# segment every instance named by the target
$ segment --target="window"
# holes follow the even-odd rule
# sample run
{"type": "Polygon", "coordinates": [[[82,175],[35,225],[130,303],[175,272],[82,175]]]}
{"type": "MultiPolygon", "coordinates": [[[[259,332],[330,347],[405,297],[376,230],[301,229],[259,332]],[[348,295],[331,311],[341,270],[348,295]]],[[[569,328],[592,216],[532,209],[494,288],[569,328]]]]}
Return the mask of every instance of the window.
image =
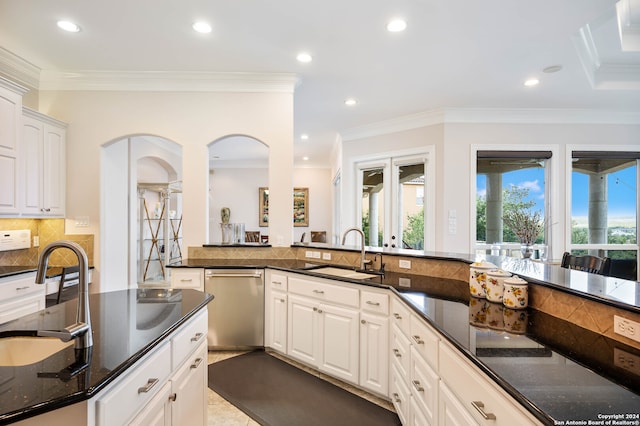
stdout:
{"type": "MultiPolygon", "coordinates": [[[[477,151],[476,178],[476,252],[506,255],[516,257],[521,256],[519,239],[513,229],[503,223],[503,217],[506,212],[518,209],[531,214],[538,212],[545,223],[549,223],[548,194],[548,163],[552,153],[548,151],[495,151],[477,151]]],[[[536,245],[534,256],[538,257],[547,250],[543,247],[549,241],[548,227],[544,227],[534,240],[536,245]]]]}
{"type": "Polygon", "coordinates": [[[574,254],[590,254],[602,257],[606,256],[611,258],[610,275],[633,280],[638,280],[638,192],[640,152],[606,151],[571,151],[571,216],[569,250],[574,254]]]}

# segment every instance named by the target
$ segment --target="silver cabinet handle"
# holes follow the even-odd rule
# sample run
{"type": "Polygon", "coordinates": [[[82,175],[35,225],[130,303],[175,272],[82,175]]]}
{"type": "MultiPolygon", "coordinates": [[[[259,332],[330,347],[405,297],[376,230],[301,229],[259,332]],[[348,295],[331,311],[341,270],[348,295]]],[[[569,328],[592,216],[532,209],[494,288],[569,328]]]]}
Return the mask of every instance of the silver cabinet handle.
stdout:
{"type": "Polygon", "coordinates": [[[281,285],[282,285],[282,282],[278,281],[272,281],[272,284],[281,285]]]}
{"type": "Polygon", "coordinates": [[[412,383],[417,391],[420,392],[424,392],[424,388],[421,385],[419,381],[415,380],[413,380],[412,383]]]}
{"type": "Polygon", "coordinates": [[[323,311],[320,309],[318,309],[318,313],[321,314],[323,311]]]}
{"type": "Polygon", "coordinates": [[[184,278],[179,280],[182,282],[191,282],[194,280],[191,278],[188,279],[184,278]]]}
{"type": "Polygon", "coordinates": [[[486,413],[484,410],[485,407],[483,402],[479,401],[472,401],[471,404],[481,415],[485,420],[496,420],[496,418],[495,414],[491,413],[486,413]]]}
{"type": "Polygon", "coordinates": [[[150,378],[145,386],[139,387],[138,390],[138,394],[142,393],[146,393],[150,391],[159,381],[159,379],[157,378],[150,378]]]}
{"type": "Polygon", "coordinates": [[[324,294],[324,291],[320,290],[313,290],[313,293],[320,294],[324,294]]]}
{"type": "Polygon", "coordinates": [[[367,301],[366,300],[366,304],[374,306],[380,306],[380,303],[379,302],[367,301]]]}
{"type": "Polygon", "coordinates": [[[402,401],[399,397],[398,393],[393,393],[393,398],[394,402],[398,403],[398,404],[402,403],[402,401]]]}
{"type": "Polygon", "coordinates": [[[177,398],[177,394],[176,393],[172,393],[169,397],[168,399],[173,402],[175,402],[177,398]]]}
{"type": "Polygon", "coordinates": [[[395,313],[393,314],[396,319],[402,319],[402,315],[401,317],[398,313],[395,313]]]}
{"type": "Polygon", "coordinates": [[[280,302],[284,303],[285,301],[285,299],[279,299],[280,302]]]}
{"type": "Polygon", "coordinates": [[[21,287],[17,287],[16,290],[17,291],[25,290],[31,288],[28,286],[23,286],[21,287]]]}
{"type": "Polygon", "coordinates": [[[192,341],[190,342],[195,342],[201,339],[204,334],[205,333],[196,333],[190,340],[192,341]]]}
{"type": "Polygon", "coordinates": [[[192,369],[196,369],[200,365],[203,360],[202,358],[197,358],[194,362],[190,367],[192,369]]]}
{"type": "Polygon", "coordinates": [[[361,324],[366,324],[366,320],[362,319],[361,322],[361,324]]]}
{"type": "Polygon", "coordinates": [[[393,349],[393,351],[394,355],[398,358],[401,358],[402,356],[401,352],[397,349],[393,349]]]}
{"type": "Polygon", "coordinates": [[[421,336],[415,335],[413,336],[412,337],[417,344],[424,344],[424,341],[419,337],[421,336]]]}
{"type": "Polygon", "coordinates": [[[315,307],[314,306],[313,311],[317,312],[319,310],[317,309],[319,308],[315,307]]]}

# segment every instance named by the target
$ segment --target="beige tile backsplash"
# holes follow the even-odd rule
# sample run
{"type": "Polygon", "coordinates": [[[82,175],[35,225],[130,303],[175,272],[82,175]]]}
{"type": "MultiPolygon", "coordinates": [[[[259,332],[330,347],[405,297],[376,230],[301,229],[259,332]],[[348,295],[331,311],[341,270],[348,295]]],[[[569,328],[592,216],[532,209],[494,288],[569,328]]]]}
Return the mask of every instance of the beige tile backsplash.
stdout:
{"type": "MultiPolygon", "coordinates": [[[[69,240],[77,243],[86,251],[90,266],[93,265],[94,249],[94,236],[91,234],[68,235],[64,233],[64,219],[18,219],[0,218],[0,230],[30,229],[32,238],[39,235],[39,247],[32,247],[28,249],[5,251],[0,253],[0,266],[31,266],[37,264],[39,253],[39,249],[54,241],[61,240],[69,240]]],[[[69,250],[64,250],[60,249],[53,252],[48,263],[52,266],[69,266],[77,263],[75,255],[69,250]]]]}
{"type": "MultiPolygon", "coordinates": [[[[529,295],[529,305],[534,309],[573,323],[581,327],[634,347],[640,348],[640,343],[614,333],[613,328],[613,315],[619,315],[640,323],[640,315],[604,304],[543,286],[531,284],[529,295]]],[[[306,259],[305,252],[310,249],[306,247],[270,247],[260,248],[222,247],[188,247],[188,258],[199,259],[289,259],[307,260],[317,263],[327,263],[356,266],[360,264],[360,252],[312,248],[321,253],[321,259],[306,259]],[[332,260],[322,260],[323,253],[330,253],[332,260]]],[[[383,256],[386,271],[400,272],[444,278],[449,278],[468,283],[469,265],[463,262],[396,256],[383,256]],[[411,260],[411,270],[399,268],[399,260],[411,260]]],[[[367,254],[367,259],[373,259],[373,255],[367,254]]]]}

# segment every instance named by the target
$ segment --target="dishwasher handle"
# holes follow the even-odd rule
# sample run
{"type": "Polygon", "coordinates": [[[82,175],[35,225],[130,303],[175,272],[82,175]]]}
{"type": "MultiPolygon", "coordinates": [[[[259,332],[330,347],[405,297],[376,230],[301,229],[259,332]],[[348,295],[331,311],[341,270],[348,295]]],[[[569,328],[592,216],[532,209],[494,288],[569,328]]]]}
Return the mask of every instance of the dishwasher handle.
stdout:
{"type": "Polygon", "coordinates": [[[237,274],[231,273],[217,273],[207,272],[206,274],[206,278],[262,278],[262,274],[260,273],[241,273],[237,274]]]}

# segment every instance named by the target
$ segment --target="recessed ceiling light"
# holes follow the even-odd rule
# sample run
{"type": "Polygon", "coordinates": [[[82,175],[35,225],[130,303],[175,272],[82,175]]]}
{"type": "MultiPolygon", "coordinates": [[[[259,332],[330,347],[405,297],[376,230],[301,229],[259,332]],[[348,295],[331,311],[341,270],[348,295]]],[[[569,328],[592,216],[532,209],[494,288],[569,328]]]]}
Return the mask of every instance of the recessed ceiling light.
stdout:
{"type": "Polygon", "coordinates": [[[404,20],[400,19],[394,19],[388,23],[386,29],[390,32],[401,32],[405,30],[407,26],[406,22],[404,20]]]}
{"type": "Polygon", "coordinates": [[[539,84],[539,80],[536,78],[532,78],[527,80],[524,82],[524,85],[528,87],[535,86],[539,84]]]}
{"type": "Polygon", "coordinates": [[[546,67],[542,71],[545,73],[554,73],[559,71],[562,70],[562,66],[560,65],[554,65],[546,67]]]}
{"type": "Polygon", "coordinates": [[[357,104],[357,102],[356,100],[352,98],[349,98],[344,101],[345,105],[349,106],[353,106],[357,104]]]}
{"type": "Polygon", "coordinates": [[[58,21],[57,23],[58,27],[66,31],[71,32],[78,32],[80,31],[80,27],[76,24],[72,22],[68,21],[58,21]]]}
{"type": "Polygon", "coordinates": [[[192,27],[196,32],[204,34],[209,33],[212,31],[212,27],[206,22],[202,21],[198,21],[198,22],[193,23],[192,27]]]}
{"type": "Polygon", "coordinates": [[[312,56],[309,54],[305,52],[302,52],[298,54],[296,58],[299,62],[304,63],[308,63],[312,61],[312,56]]]}
{"type": "Polygon", "coordinates": [[[301,140],[308,140],[309,138],[308,134],[301,134],[300,137],[301,140]]]}

